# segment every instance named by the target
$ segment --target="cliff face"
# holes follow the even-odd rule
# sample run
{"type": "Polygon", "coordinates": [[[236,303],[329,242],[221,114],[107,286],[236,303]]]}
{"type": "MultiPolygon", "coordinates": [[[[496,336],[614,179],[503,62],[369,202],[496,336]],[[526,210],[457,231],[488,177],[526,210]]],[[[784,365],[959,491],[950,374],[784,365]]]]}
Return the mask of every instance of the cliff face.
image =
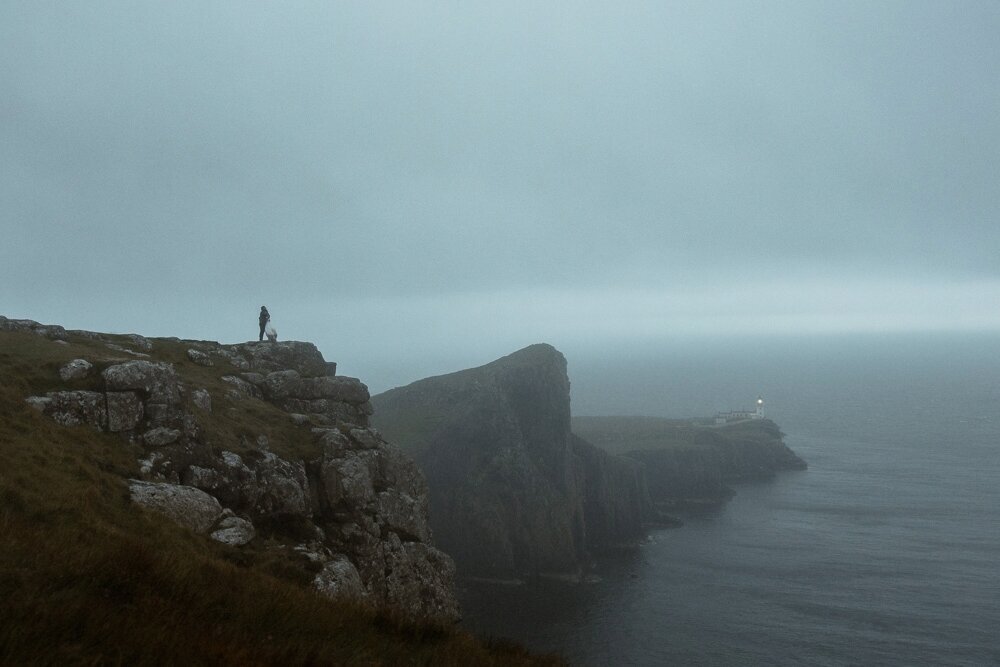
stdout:
{"type": "Polygon", "coordinates": [[[641,535],[644,530],[644,522],[650,518],[652,503],[647,484],[647,475],[644,465],[630,458],[612,455],[574,435],[570,435],[578,481],[578,488],[582,490],[583,515],[585,520],[587,544],[593,551],[610,548],[641,535]]]}
{"type": "Polygon", "coordinates": [[[657,507],[663,509],[722,502],[733,495],[728,483],[771,478],[777,471],[806,469],[806,463],[783,443],[781,430],[771,420],[749,420],[719,427],[690,420],[674,420],[644,417],[577,417],[573,419],[573,430],[612,451],[620,453],[645,465],[650,496],[657,507]]]}
{"type": "Polygon", "coordinates": [[[266,551],[308,571],[315,589],[332,597],[360,599],[401,611],[412,618],[457,619],[458,607],[453,591],[453,560],[431,545],[427,484],[414,463],[367,424],[371,409],[367,387],[356,378],[340,377],[312,344],[299,342],[223,344],[75,331],[0,317],[0,331],[35,334],[53,340],[47,355],[59,369],[38,379],[43,390],[24,398],[29,405],[63,426],[90,428],[117,435],[122,446],[133,448],[140,474],[128,481],[132,502],[165,514],[185,527],[236,548],[266,551]]]}
{"type": "Polygon", "coordinates": [[[373,397],[375,425],[413,456],[429,480],[432,522],[438,542],[466,574],[501,575],[575,571],[591,552],[641,535],[644,494],[641,469],[633,462],[610,456],[571,435],[569,388],[565,357],[549,345],[534,345],[485,366],[423,380],[373,397]]]}

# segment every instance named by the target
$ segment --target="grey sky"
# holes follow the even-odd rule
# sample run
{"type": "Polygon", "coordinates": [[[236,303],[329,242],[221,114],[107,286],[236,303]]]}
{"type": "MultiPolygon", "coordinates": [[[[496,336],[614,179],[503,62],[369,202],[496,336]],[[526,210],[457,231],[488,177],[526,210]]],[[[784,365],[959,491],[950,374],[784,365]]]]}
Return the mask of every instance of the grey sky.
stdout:
{"type": "Polygon", "coordinates": [[[420,356],[447,370],[541,340],[564,346],[654,339],[658,336],[962,329],[1000,330],[1000,4],[993,2],[805,2],[411,3],[122,2],[66,3],[0,1],[0,313],[87,328],[228,340],[252,338],[257,307],[267,303],[283,338],[310,339],[354,373],[420,356]]]}

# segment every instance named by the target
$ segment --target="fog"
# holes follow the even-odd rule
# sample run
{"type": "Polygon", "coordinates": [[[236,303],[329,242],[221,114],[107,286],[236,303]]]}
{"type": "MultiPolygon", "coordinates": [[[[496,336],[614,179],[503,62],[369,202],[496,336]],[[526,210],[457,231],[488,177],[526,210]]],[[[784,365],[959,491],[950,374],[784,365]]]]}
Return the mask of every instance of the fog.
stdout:
{"type": "Polygon", "coordinates": [[[79,328],[230,341],[253,338],[259,305],[267,304],[282,339],[314,340],[329,358],[379,389],[489,360],[532,342],[549,341],[574,358],[598,359],[690,339],[726,341],[772,337],[937,332],[1000,332],[1000,188],[995,157],[1000,154],[1000,7],[994,2],[536,3],[264,3],[208,2],[63,4],[0,2],[0,313],[79,328]]]}

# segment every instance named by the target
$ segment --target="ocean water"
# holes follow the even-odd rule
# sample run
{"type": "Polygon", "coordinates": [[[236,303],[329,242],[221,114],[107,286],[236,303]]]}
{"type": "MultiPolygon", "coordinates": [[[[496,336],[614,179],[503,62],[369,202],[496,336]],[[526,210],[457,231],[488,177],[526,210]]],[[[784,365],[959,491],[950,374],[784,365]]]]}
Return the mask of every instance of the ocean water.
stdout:
{"type": "Polygon", "coordinates": [[[781,473],[774,481],[738,485],[736,497],[718,512],[687,517],[683,528],[653,531],[641,547],[599,559],[590,582],[576,584],[544,582],[522,586],[462,583],[466,627],[483,634],[513,638],[538,650],[557,651],[578,665],[1000,665],[1000,338],[985,336],[899,336],[670,347],[588,362],[586,354],[569,354],[575,413],[689,416],[745,406],[759,393],[765,396],[768,414],[784,428],[786,443],[810,463],[808,471],[781,473]]]}

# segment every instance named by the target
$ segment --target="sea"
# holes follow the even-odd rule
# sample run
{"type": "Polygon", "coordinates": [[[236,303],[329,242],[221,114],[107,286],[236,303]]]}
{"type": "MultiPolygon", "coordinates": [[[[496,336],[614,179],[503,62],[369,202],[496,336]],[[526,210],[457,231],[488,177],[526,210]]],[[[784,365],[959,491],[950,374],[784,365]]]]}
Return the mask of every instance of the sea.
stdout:
{"type": "Polygon", "coordinates": [[[687,418],[747,407],[760,395],[767,415],[781,426],[787,444],[809,463],[809,470],[781,473],[771,481],[739,484],[734,498],[715,512],[685,515],[682,528],[652,530],[639,546],[595,559],[590,576],[581,582],[542,581],[520,585],[460,582],[466,627],[483,636],[512,639],[536,650],[561,654],[571,665],[1000,665],[1000,336],[982,334],[873,334],[842,337],[664,341],[609,350],[563,349],[569,361],[574,415],[632,414],[687,418]]]}

